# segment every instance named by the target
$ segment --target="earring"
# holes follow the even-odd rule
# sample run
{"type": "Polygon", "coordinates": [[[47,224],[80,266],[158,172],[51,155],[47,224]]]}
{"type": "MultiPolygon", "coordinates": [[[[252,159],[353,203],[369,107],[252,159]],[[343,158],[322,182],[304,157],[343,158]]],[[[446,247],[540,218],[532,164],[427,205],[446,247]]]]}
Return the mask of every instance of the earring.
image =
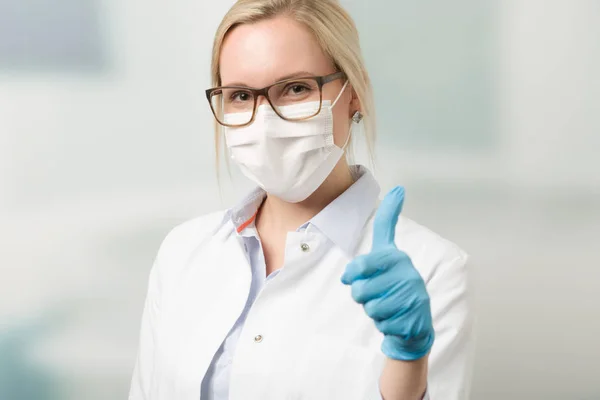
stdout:
{"type": "Polygon", "coordinates": [[[357,124],[361,122],[364,116],[363,115],[360,111],[356,111],[352,118],[352,121],[357,124]]]}

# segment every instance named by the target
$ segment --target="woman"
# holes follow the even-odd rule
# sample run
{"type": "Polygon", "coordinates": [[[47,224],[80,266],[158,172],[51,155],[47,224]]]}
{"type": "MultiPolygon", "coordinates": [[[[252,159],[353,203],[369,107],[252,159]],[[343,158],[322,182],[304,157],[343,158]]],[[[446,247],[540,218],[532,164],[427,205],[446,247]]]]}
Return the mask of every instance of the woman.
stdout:
{"type": "Polygon", "coordinates": [[[221,133],[232,158],[259,187],[232,209],[194,219],[174,229],[163,242],[150,275],[149,288],[142,323],[140,348],[129,399],[201,400],[369,399],[402,400],[430,398],[436,400],[467,399],[470,370],[470,311],[467,301],[466,254],[453,244],[400,215],[404,197],[403,188],[395,188],[378,205],[379,187],[370,172],[361,166],[350,166],[344,155],[355,125],[363,125],[368,141],[373,141],[374,113],[370,82],[362,60],[357,31],[350,17],[335,0],[240,0],[231,8],[217,31],[213,56],[213,88],[206,93],[217,122],[217,151],[221,133]]]}

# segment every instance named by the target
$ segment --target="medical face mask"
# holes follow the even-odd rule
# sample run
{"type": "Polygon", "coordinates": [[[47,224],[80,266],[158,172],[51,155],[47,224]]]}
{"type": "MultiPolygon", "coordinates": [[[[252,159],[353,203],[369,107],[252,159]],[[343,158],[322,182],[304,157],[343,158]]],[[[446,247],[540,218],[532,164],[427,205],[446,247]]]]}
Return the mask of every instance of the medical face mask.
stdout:
{"type": "MultiPolygon", "coordinates": [[[[270,194],[292,203],[303,201],[317,190],[331,172],[342,156],[349,139],[350,133],[342,149],[334,144],[332,110],[347,86],[347,82],[334,102],[324,101],[319,113],[310,119],[299,121],[287,121],[278,116],[269,105],[262,105],[258,107],[254,122],[247,127],[231,128],[225,127],[225,138],[232,159],[237,163],[244,174],[270,194]]],[[[309,102],[285,107],[284,111],[286,116],[301,115],[309,115],[318,109],[320,102],[309,102]]],[[[248,113],[225,114],[225,122],[232,124],[241,121],[247,121],[249,117],[248,113]]]]}

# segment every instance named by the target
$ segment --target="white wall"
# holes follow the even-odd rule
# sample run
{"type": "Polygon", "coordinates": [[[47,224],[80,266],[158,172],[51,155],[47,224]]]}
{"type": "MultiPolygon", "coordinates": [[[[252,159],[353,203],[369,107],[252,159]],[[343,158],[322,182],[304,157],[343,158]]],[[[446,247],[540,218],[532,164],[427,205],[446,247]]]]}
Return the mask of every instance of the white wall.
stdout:
{"type": "Polygon", "coordinates": [[[600,177],[597,154],[600,147],[600,7],[599,1],[589,0],[566,1],[556,0],[547,1],[537,0],[522,1],[515,0],[502,2],[499,15],[500,21],[502,100],[503,130],[506,136],[505,149],[510,156],[507,160],[511,167],[511,177],[525,185],[557,186],[572,188],[600,190],[600,177]]]}

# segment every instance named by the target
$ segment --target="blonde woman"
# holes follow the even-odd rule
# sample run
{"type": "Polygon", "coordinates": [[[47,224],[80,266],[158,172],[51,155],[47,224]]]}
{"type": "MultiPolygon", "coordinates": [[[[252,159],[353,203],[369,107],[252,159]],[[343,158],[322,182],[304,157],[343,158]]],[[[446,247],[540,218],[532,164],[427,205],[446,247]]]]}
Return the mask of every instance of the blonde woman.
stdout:
{"type": "Polygon", "coordinates": [[[258,186],[232,209],[199,217],[176,227],[164,240],[152,269],[142,323],[139,354],[131,386],[130,400],[381,400],[461,400],[469,396],[471,313],[467,297],[466,254],[457,246],[401,215],[405,191],[398,186],[379,203],[380,187],[365,167],[347,164],[346,150],[359,124],[371,148],[374,137],[374,109],[370,81],[362,59],[358,35],[353,21],[335,0],[239,0],[226,15],[216,33],[212,65],[213,86],[206,94],[216,121],[217,152],[223,144],[242,172],[258,186]]]}

